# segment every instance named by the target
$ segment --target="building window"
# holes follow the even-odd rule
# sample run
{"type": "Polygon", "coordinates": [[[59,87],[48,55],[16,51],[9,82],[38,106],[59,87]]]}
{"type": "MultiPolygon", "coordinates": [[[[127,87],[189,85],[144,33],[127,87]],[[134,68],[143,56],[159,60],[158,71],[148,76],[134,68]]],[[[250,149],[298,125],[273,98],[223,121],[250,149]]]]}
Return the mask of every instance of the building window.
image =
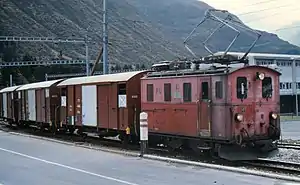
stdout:
{"type": "Polygon", "coordinates": [[[153,84],[147,84],[147,101],[149,102],[153,102],[154,98],[153,94],[154,96],[154,93],[153,84]]]}
{"type": "Polygon", "coordinates": [[[164,86],[164,101],[171,101],[171,83],[165,83],[164,86]]]}
{"type": "Polygon", "coordinates": [[[222,81],[219,81],[215,82],[215,97],[218,99],[222,99],[223,97],[223,85],[222,81]]]}
{"type": "Polygon", "coordinates": [[[300,89],[300,83],[298,81],[297,85],[297,89],[300,89]]]}
{"type": "Polygon", "coordinates": [[[236,90],[237,88],[237,98],[240,99],[246,99],[247,97],[247,78],[245,77],[237,77],[237,82],[236,86],[237,84],[236,90]]]}
{"type": "Polygon", "coordinates": [[[283,89],[283,85],[280,81],[280,89],[283,89]]]}
{"type": "Polygon", "coordinates": [[[265,98],[271,98],[272,96],[273,89],[272,88],[272,78],[270,77],[265,77],[262,82],[262,97],[265,98]]]}
{"type": "Polygon", "coordinates": [[[183,83],[183,101],[186,102],[191,102],[191,96],[192,92],[191,83],[183,83]]]}
{"type": "Polygon", "coordinates": [[[284,83],[282,83],[283,89],[286,89],[286,84],[284,83]]]}
{"type": "Polygon", "coordinates": [[[209,90],[208,86],[208,82],[202,82],[201,88],[202,90],[202,100],[207,100],[209,98],[208,95],[208,90],[209,90]]]}

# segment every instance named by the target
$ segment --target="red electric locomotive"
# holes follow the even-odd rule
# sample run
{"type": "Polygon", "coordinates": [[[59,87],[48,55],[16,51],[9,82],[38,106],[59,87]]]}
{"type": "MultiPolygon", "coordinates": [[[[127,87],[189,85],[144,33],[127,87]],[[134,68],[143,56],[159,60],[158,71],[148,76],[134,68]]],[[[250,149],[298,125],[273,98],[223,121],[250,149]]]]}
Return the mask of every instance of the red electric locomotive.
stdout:
{"type": "Polygon", "coordinates": [[[141,106],[143,111],[148,113],[149,139],[150,144],[159,144],[163,143],[172,149],[187,147],[194,149],[196,151],[209,151],[217,155],[222,158],[238,160],[251,159],[268,155],[277,151],[277,147],[274,141],[279,139],[280,135],[279,102],[279,78],[280,74],[277,70],[266,67],[253,65],[249,66],[247,62],[241,61],[245,64],[234,64],[238,59],[231,56],[227,56],[221,60],[217,57],[213,56],[200,61],[188,62],[179,62],[161,63],[154,66],[154,71],[147,74],[141,81],[141,106]],[[208,61],[214,64],[205,64],[208,61]]]}

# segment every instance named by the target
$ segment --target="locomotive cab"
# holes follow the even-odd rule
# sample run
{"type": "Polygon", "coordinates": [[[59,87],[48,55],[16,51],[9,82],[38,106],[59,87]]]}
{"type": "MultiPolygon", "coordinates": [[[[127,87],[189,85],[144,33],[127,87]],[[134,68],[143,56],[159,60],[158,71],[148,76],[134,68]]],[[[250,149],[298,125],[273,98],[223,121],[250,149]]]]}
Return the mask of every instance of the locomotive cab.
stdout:
{"type": "MultiPolygon", "coordinates": [[[[271,153],[276,153],[277,146],[272,142],[280,139],[280,118],[279,116],[280,110],[279,79],[280,73],[277,71],[267,67],[259,66],[249,66],[232,71],[228,76],[229,80],[228,86],[230,92],[230,103],[229,110],[231,117],[231,142],[235,143],[238,147],[234,150],[235,158],[239,155],[241,158],[246,157],[239,154],[237,150],[245,148],[255,151],[253,154],[251,151],[243,152],[243,154],[247,153],[247,158],[252,158],[252,157],[248,155],[254,154],[254,158],[261,157],[266,154],[271,155],[271,153]]],[[[229,155],[232,148],[219,153],[229,155]]]]}

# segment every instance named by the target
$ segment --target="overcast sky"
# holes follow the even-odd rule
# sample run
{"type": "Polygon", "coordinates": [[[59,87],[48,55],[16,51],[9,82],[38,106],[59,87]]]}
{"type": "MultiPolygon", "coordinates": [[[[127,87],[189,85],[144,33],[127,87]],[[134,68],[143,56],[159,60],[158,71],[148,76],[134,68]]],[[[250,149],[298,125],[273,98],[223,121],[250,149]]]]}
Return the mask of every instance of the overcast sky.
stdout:
{"type": "Polygon", "coordinates": [[[258,11],[258,12],[238,16],[246,23],[253,28],[275,33],[281,37],[287,40],[292,41],[292,36],[296,32],[300,33],[300,28],[281,30],[276,30],[282,28],[294,26],[300,26],[300,0],[201,0],[218,9],[225,9],[237,15],[249,12],[258,11]],[[265,11],[259,11],[263,9],[265,11]]]}

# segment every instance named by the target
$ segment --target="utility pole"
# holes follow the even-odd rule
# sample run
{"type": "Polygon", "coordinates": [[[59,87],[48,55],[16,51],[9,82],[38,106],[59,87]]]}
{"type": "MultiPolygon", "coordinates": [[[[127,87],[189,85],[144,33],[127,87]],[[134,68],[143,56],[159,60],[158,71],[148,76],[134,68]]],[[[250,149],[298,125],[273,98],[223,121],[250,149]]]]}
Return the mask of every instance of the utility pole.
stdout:
{"type": "Polygon", "coordinates": [[[294,92],[293,93],[295,96],[295,106],[296,116],[298,116],[298,98],[297,87],[296,72],[296,58],[293,58],[292,69],[292,76],[293,90],[294,92]]]}
{"type": "Polygon", "coordinates": [[[88,49],[88,35],[86,35],[85,45],[86,55],[86,76],[89,76],[89,64],[88,49]]]}
{"type": "Polygon", "coordinates": [[[48,75],[49,74],[45,73],[45,81],[48,81],[48,75]]]}
{"type": "Polygon", "coordinates": [[[10,86],[13,86],[13,76],[14,75],[10,74],[10,86]]]}
{"type": "Polygon", "coordinates": [[[108,41],[107,24],[107,0],[103,0],[103,74],[107,74],[108,72],[108,41]]]}

